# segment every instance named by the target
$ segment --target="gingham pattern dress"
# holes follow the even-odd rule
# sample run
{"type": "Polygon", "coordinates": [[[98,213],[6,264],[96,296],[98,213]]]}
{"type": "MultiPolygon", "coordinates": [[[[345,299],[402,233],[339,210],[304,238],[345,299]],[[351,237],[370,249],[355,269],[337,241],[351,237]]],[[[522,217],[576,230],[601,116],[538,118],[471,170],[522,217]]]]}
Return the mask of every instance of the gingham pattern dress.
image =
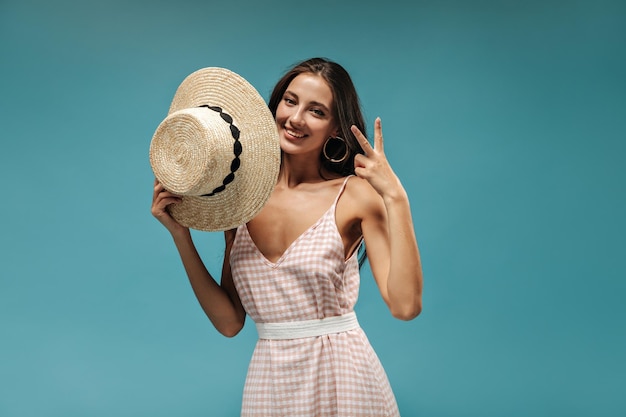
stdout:
{"type": "MultiPolygon", "coordinates": [[[[241,417],[316,417],[399,416],[397,405],[384,369],[361,328],[346,332],[286,340],[258,340],[249,367],[243,395],[241,417]]],[[[245,224],[238,228],[230,256],[233,279],[246,312],[256,323],[276,323],[318,319],[337,316],[353,311],[359,292],[359,271],[356,251],[346,262],[342,240],[336,226],[335,208],[349,178],[343,184],[333,204],[321,218],[294,241],[276,262],[271,262],[260,252],[251,238],[245,224]]]]}

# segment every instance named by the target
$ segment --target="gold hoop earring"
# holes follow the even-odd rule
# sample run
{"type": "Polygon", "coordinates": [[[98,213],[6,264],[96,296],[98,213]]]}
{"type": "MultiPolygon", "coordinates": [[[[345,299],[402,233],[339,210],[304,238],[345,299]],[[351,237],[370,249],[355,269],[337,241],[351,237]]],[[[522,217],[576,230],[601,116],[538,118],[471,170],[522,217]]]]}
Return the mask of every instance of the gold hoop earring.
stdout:
{"type": "Polygon", "coordinates": [[[323,150],[323,154],[326,159],[327,160],[332,163],[339,163],[345,161],[349,155],[349,150],[346,141],[342,138],[337,136],[335,137],[329,137],[325,143],[322,150],[323,150]],[[327,149],[326,149],[328,145],[331,140],[333,140],[340,141],[343,145],[345,149],[344,155],[339,159],[332,158],[328,156],[327,149]]]}

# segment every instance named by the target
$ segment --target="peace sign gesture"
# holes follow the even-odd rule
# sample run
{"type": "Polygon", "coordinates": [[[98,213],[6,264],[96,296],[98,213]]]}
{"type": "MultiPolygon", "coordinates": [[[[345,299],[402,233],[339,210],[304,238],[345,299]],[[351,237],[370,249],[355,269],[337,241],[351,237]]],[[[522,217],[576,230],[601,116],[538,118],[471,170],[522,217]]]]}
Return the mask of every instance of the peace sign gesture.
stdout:
{"type": "Polygon", "coordinates": [[[397,176],[393,171],[384,154],[384,150],[381,119],[379,117],[375,119],[374,134],[374,147],[371,146],[367,139],[359,129],[354,125],[350,128],[366,155],[357,154],[354,160],[356,175],[368,181],[373,188],[383,197],[392,197],[405,192],[397,176]]]}

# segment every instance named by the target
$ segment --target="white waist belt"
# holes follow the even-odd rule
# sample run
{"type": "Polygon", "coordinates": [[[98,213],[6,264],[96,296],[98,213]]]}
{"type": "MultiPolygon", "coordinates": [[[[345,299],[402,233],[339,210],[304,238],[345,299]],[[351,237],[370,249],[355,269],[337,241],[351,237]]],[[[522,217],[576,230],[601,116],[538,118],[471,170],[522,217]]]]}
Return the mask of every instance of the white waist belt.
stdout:
{"type": "Polygon", "coordinates": [[[330,334],[339,333],[360,328],[354,311],[340,316],[336,316],[320,319],[290,322],[268,323],[256,323],[259,339],[279,340],[296,339],[300,338],[313,337],[330,334]]]}

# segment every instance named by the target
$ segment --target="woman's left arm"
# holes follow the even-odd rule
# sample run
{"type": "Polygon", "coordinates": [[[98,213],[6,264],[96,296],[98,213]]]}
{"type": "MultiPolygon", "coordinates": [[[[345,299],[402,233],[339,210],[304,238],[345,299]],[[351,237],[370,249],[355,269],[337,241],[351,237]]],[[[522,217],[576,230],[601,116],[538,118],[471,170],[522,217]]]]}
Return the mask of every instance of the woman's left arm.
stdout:
{"type": "Polygon", "coordinates": [[[423,279],[420,256],[414,228],[408,196],[404,188],[388,162],[384,153],[381,121],[378,117],[375,122],[374,147],[372,147],[365,136],[353,125],[352,130],[366,154],[355,156],[355,173],[368,182],[381,198],[374,195],[370,199],[361,222],[361,226],[368,250],[368,257],[372,271],[385,301],[394,317],[404,320],[411,320],[421,312],[423,279]]]}

